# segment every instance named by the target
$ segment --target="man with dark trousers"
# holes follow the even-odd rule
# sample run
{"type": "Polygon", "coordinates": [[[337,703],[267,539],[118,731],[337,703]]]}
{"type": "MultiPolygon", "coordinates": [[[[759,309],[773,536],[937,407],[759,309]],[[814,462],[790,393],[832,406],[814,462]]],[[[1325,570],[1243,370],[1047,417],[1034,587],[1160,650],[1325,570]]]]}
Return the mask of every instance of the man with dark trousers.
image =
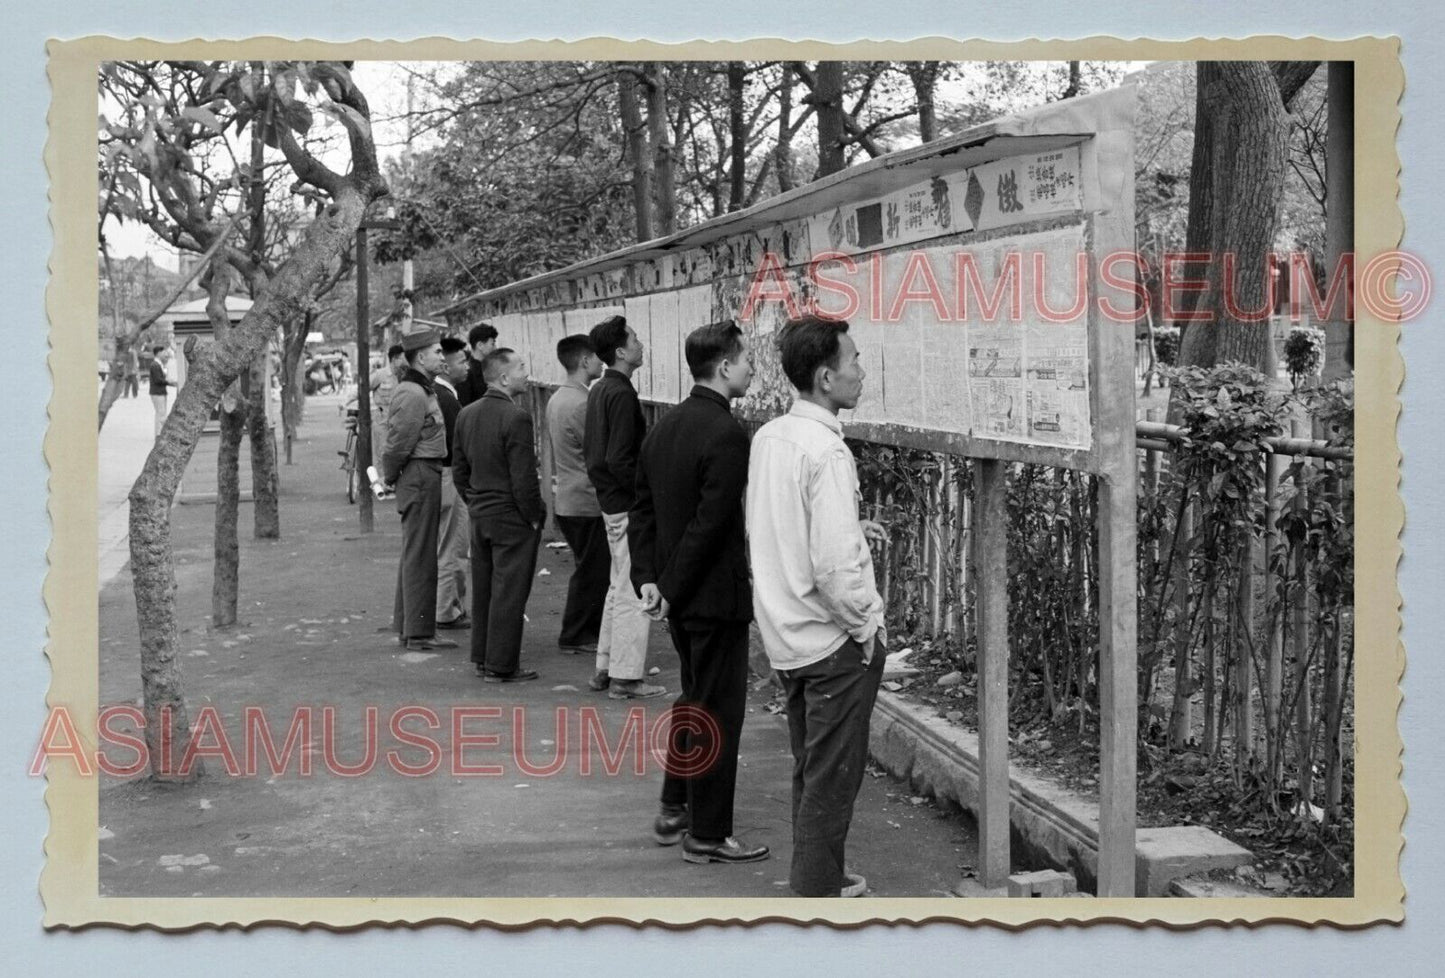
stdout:
{"type": "Polygon", "coordinates": [[[519,667],[525,608],[532,586],[545,511],[542,501],[530,412],[516,401],[528,391],[525,360],[513,350],[500,347],[489,354],[483,364],[487,393],[462,409],[458,417],[453,444],[452,470],[459,493],[467,503],[471,524],[472,610],[471,658],[476,673],[489,683],[521,682],[538,678],[537,672],[519,667]]]}
{"type": "Polygon", "coordinates": [[[610,548],[596,492],[587,476],[583,447],[589,384],[602,374],[603,366],[586,334],[564,336],[557,344],[557,356],[566,373],[567,381],[550,396],[545,413],[555,475],[554,522],[571,550],[574,563],[557,643],[564,654],[596,653],[605,601],[610,581],[610,548]]]}
{"type": "Polygon", "coordinates": [[[744,863],[768,858],[768,846],[743,844],[733,837],[733,811],[740,735],[745,713],[748,670],[748,626],[753,614],[744,528],[743,492],[747,481],[748,439],[730,412],[730,401],[745,394],[753,376],[751,357],[740,328],[730,321],[695,329],[686,339],[684,353],[695,382],[689,397],[663,417],[643,441],[637,470],[636,498],[628,520],[632,580],[650,616],[667,619],[680,662],[682,692],[676,702],[659,813],[654,823],[654,839],[663,846],[682,841],[684,860],[694,863],[744,863]],[[685,773],[685,757],[713,758],[704,771],[685,773]],[[688,710],[700,711],[695,730],[686,730],[688,710]]]}
{"type": "Polygon", "coordinates": [[[481,397],[487,388],[483,372],[483,365],[486,357],[495,349],[499,332],[489,323],[481,323],[472,327],[468,333],[467,343],[469,354],[467,362],[468,370],[467,377],[455,384],[460,405],[464,407],[481,397]]]}
{"type": "Polygon", "coordinates": [[[798,394],[788,413],[761,426],[751,443],[745,505],[756,618],[768,657],[783,687],[794,763],[792,786],[793,848],[789,883],[800,896],[862,896],[867,880],[846,868],[846,840],[868,756],[869,724],[886,657],[883,602],[877,589],[869,543],[886,539],[882,526],[859,518],[857,468],[837,414],[858,404],[865,374],[847,322],[811,315],[788,321],[778,335],[781,367],[798,394]]]}
{"type": "Polygon", "coordinates": [[[433,378],[445,367],[439,337],[434,331],[425,330],[404,335],[402,343],[407,367],[390,398],[386,440],[381,462],[383,481],[395,489],[396,503],[402,522],[403,549],[399,564],[393,622],[403,645],[410,651],[457,647],[457,643],[436,637],[437,539],[441,499],[441,474],[447,453],[444,417],[433,387],[433,378]]]}

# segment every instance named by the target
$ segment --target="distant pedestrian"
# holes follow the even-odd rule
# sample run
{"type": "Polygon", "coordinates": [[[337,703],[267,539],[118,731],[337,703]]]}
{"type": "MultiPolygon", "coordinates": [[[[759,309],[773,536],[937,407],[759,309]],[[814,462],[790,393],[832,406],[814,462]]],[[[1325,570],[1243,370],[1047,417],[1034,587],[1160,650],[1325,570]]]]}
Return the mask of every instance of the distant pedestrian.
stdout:
{"type": "Polygon", "coordinates": [[[665,688],[644,682],[650,622],[630,580],[631,564],[627,539],[628,512],[634,503],[636,463],[646,428],[639,399],[630,378],[643,362],[644,346],[624,317],[615,315],[594,327],[589,334],[594,348],[607,368],[589,391],[583,447],[588,476],[596,491],[608,538],[611,559],[610,580],[598,642],[595,675],[588,685],[596,691],[612,688],[609,695],[620,700],[664,695],[665,688]]]}
{"type": "Polygon", "coordinates": [[[126,397],[138,397],[139,389],[139,366],[137,353],[133,345],[126,348],[123,360],[124,364],[123,389],[126,397]]]}
{"type": "Polygon", "coordinates": [[[447,336],[441,340],[445,368],[434,378],[435,392],[445,420],[447,454],[442,471],[438,542],[437,628],[442,629],[464,629],[472,623],[468,614],[468,565],[469,517],[456,489],[451,468],[456,419],[461,409],[454,384],[466,376],[466,344],[459,339],[447,336]]]}
{"type": "Polygon", "coordinates": [[[394,487],[402,525],[402,552],[399,565],[392,623],[407,650],[427,650],[456,647],[457,643],[436,637],[437,538],[441,499],[440,475],[446,455],[445,420],[434,390],[433,378],[444,367],[438,334],[429,330],[407,334],[402,342],[407,369],[390,397],[386,444],[381,457],[383,482],[394,487]]]}
{"type": "Polygon", "coordinates": [[[787,322],[779,336],[782,369],[798,393],[789,413],[765,424],[754,436],[750,454],[746,514],[756,616],[767,655],[783,685],[794,763],[792,783],[793,850],[789,885],[802,896],[861,895],[867,883],[845,870],[845,843],[867,759],[869,724],[885,659],[884,606],[876,586],[868,540],[882,538],[882,527],[859,519],[857,467],[843,437],[837,411],[857,405],[865,375],[846,323],[813,316],[787,322]]]}
{"type": "Polygon", "coordinates": [[[458,417],[454,441],[453,474],[458,490],[468,506],[471,523],[472,609],[471,659],[477,674],[493,684],[537,679],[537,672],[519,665],[526,607],[532,586],[545,511],[542,501],[531,415],[518,401],[528,392],[526,365],[521,356],[506,347],[489,353],[483,364],[487,391],[481,398],[464,407],[458,417]]]}
{"type": "Polygon", "coordinates": [[[498,332],[495,327],[487,323],[480,323],[469,329],[467,341],[469,352],[467,378],[456,385],[460,403],[464,407],[481,397],[487,388],[483,370],[483,365],[486,358],[496,347],[498,339],[498,332]]]}
{"type": "Polygon", "coordinates": [[[568,379],[551,395],[545,410],[555,476],[554,520],[573,555],[574,569],[569,581],[558,644],[562,652],[596,654],[609,580],[611,557],[605,527],[594,488],[588,478],[583,448],[589,384],[600,376],[604,368],[586,334],[565,336],[557,345],[557,355],[568,379]]]}
{"type": "Polygon", "coordinates": [[[155,346],[152,350],[152,358],[149,368],[149,393],[154,407],[154,434],[158,439],[168,412],[169,388],[177,386],[175,382],[168,378],[167,367],[171,357],[170,348],[163,346],[155,346]]]}
{"type": "Polygon", "coordinates": [[[664,846],[682,840],[684,859],[694,863],[746,863],[768,858],[766,845],[745,845],[733,837],[733,815],[740,739],[747,701],[749,623],[753,614],[744,529],[743,491],[748,479],[748,438],[731,413],[731,400],[745,395],[754,373],[750,353],[738,325],[725,321],[694,330],[685,340],[685,356],[695,383],[688,398],[663,416],[643,441],[637,472],[637,491],[628,526],[632,562],[631,577],[651,615],[667,619],[680,663],[682,689],[674,710],[696,709],[712,721],[695,732],[678,723],[669,737],[659,814],[654,823],[654,839],[664,846]],[[707,769],[683,775],[688,757],[714,757],[707,769]]]}

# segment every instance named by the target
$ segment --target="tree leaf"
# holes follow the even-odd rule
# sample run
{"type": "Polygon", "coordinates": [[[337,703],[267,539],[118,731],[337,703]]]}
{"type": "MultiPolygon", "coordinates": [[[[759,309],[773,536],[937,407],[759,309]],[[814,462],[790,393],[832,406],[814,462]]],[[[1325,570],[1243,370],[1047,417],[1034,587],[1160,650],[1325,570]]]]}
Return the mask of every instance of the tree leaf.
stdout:
{"type": "Polygon", "coordinates": [[[186,106],[181,111],[182,116],[199,123],[211,131],[219,134],[225,126],[214,113],[207,109],[197,106],[186,106]]]}

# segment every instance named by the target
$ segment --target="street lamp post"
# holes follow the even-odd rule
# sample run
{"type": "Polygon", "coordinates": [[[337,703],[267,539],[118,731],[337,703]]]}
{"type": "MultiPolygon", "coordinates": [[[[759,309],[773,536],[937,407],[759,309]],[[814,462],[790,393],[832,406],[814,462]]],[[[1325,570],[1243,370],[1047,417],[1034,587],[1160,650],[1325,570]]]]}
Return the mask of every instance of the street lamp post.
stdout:
{"type": "Polygon", "coordinates": [[[368,269],[368,229],[396,230],[401,225],[391,217],[392,212],[389,208],[387,218],[374,220],[364,218],[356,233],[356,253],[358,394],[357,445],[356,468],[358,481],[362,483],[358,502],[360,533],[371,533],[374,529],[374,499],[366,472],[373,463],[372,446],[370,371],[368,269]]]}

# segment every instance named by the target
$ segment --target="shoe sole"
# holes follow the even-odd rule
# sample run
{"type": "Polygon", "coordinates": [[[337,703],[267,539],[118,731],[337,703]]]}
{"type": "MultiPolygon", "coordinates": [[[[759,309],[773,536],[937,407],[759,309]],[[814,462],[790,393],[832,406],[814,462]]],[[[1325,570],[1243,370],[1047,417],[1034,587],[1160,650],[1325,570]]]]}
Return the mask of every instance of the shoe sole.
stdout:
{"type": "Polygon", "coordinates": [[[695,853],[684,850],[683,858],[687,862],[693,864],[706,864],[714,862],[732,864],[742,864],[763,861],[770,857],[770,852],[766,852],[760,855],[743,858],[736,858],[722,857],[706,853],[695,853]]]}
{"type": "Polygon", "coordinates": [[[653,836],[656,843],[660,846],[671,846],[680,843],[685,833],[685,830],[679,830],[675,833],[669,834],[663,834],[654,832],[653,836]]]}
{"type": "Polygon", "coordinates": [[[525,678],[489,676],[485,675],[482,677],[484,682],[493,684],[516,683],[537,680],[540,676],[530,676],[525,678]]]}

